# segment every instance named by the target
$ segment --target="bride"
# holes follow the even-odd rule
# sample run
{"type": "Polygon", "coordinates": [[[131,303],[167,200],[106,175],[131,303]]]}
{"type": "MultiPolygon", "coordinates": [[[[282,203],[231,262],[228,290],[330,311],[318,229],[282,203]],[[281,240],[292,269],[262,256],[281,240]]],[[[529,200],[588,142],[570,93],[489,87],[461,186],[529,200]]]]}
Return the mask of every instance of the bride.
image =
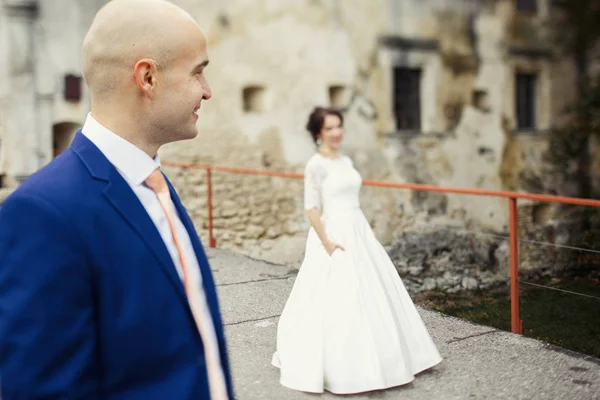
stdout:
{"type": "Polygon", "coordinates": [[[343,118],[336,110],[317,107],[310,115],[307,128],[320,148],[307,163],[305,171],[305,207],[311,226],[308,236],[304,259],[278,324],[277,347],[271,363],[280,369],[280,383],[289,388],[306,392],[320,393],[326,390],[338,394],[358,393],[407,384],[414,379],[414,375],[439,363],[442,359],[387,253],[377,240],[360,208],[359,195],[362,179],[349,158],[340,153],[343,118]]]}

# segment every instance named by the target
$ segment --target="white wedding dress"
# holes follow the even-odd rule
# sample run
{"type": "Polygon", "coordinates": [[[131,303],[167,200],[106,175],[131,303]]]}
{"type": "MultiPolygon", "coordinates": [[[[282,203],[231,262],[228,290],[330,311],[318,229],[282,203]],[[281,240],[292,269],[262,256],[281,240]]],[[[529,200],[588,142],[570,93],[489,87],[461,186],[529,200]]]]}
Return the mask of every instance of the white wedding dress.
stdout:
{"type": "Polygon", "coordinates": [[[336,250],[330,257],[312,227],[309,231],[304,259],[278,324],[277,347],[271,363],[280,369],[280,381],[282,385],[299,391],[320,393],[326,390],[339,394],[359,393],[407,384],[414,379],[414,375],[439,363],[442,359],[386,251],[377,240],[359,205],[359,195],[362,179],[347,156],[331,159],[317,153],[308,162],[305,173],[305,209],[318,207],[328,238],[344,247],[345,251],[336,250]]]}

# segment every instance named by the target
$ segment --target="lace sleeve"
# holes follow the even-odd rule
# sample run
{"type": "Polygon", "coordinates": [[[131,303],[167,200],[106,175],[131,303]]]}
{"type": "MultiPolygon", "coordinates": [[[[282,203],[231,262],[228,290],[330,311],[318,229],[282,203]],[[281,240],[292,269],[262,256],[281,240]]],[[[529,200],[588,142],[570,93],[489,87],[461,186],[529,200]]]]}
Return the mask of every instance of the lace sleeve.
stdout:
{"type": "Polygon", "coordinates": [[[305,169],[304,182],[304,204],[305,210],[316,208],[321,212],[321,187],[324,177],[324,172],[320,165],[312,160],[307,165],[305,169]]]}

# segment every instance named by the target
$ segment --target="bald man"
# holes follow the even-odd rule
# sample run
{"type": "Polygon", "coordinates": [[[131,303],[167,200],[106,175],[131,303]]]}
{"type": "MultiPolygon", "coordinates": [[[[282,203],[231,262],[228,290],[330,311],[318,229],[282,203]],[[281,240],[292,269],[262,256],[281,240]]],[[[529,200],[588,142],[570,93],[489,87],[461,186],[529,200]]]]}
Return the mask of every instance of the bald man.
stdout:
{"type": "Polygon", "coordinates": [[[203,248],[190,219],[171,184],[161,172],[157,150],[166,143],[196,137],[199,106],[212,96],[204,72],[208,62],[205,36],[191,17],[177,6],[162,0],[112,0],[99,11],[83,42],[83,73],[91,98],[91,111],[82,130],[77,133],[70,148],[20,186],[5,202],[0,211],[0,382],[3,400],[65,399],[158,400],[234,399],[224,334],[214,282],[203,248]]]}

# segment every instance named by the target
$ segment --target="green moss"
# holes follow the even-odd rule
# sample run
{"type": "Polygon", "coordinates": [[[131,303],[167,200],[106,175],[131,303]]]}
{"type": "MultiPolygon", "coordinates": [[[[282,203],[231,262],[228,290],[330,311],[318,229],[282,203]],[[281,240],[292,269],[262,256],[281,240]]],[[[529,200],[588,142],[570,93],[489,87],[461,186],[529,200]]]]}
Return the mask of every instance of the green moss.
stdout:
{"type": "MultiPolygon", "coordinates": [[[[544,289],[520,285],[520,310],[524,335],[563,348],[600,358],[600,299],[585,297],[544,289]]],[[[418,294],[415,298],[416,303],[443,313],[507,331],[511,329],[510,298],[507,291],[493,293],[482,291],[477,291],[465,293],[449,294],[437,291],[418,294]]],[[[600,297],[600,287],[596,281],[582,279],[556,284],[552,287],[600,297]]]]}

